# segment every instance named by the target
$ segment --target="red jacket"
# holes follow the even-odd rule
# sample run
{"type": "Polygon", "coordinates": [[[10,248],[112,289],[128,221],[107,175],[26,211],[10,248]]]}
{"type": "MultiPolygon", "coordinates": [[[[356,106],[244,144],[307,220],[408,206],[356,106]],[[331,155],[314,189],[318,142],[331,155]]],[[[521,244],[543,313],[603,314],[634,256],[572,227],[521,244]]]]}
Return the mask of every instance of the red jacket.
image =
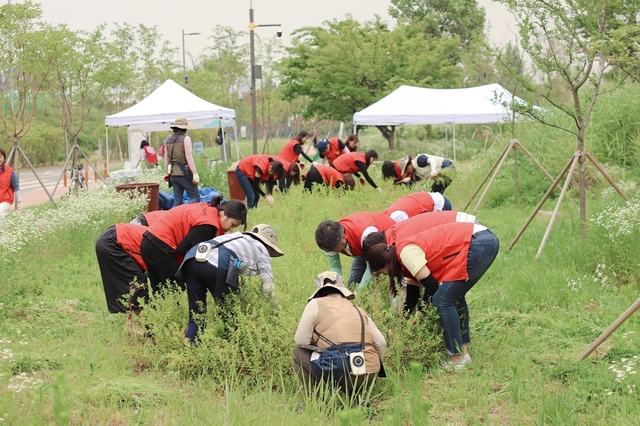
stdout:
{"type": "Polygon", "coordinates": [[[410,217],[412,217],[425,212],[433,212],[435,204],[431,195],[427,192],[417,192],[402,197],[398,199],[382,212],[389,215],[396,211],[403,211],[410,217]]]}
{"type": "MultiPolygon", "coordinates": [[[[400,253],[407,244],[416,244],[424,251],[427,262],[427,266],[438,282],[455,281],[468,279],[467,263],[469,249],[474,227],[474,223],[447,223],[419,233],[396,243],[396,250],[398,261],[402,264],[400,253]]],[[[403,267],[403,272],[414,279],[410,272],[403,267]]],[[[387,235],[387,241],[390,245],[391,235],[387,235]]]]}
{"type": "Polygon", "coordinates": [[[141,256],[140,251],[140,246],[142,241],[143,235],[149,228],[144,226],[127,223],[119,223],[115,225],[117,243],[121,246],[124,251],[130,255],[141,269],[142,271],[146,271],[147,269],[146,265],[141,256]]]}
{"type": "MultiPolygon", "coordinates": [[[[379,232],[385,231],[395,223],[394,221],[384,214],[375,212],[363,212],[351,214],[337,221],[342,224],[345,230],[345,234],[352,256],[359,256],[363,254],[362,241],[361,243],[362,236],[366,228],[372,226],[376,227],[379,232]]],[[[343,254],[350,255],[346,252],[342,251],[343,254]]]]}
{"type": "Polygon", "coordinates": [[[318,171],[322,177],[326,185],[332,187],[336,187],[338,182],[344,182],[344,176],[334,168],[319,164],[314,166],[318,171]]]}
{"type": "Polygon", "coordinates": [[[273,160],[273,156],[266,155],[262,154],[256,154],[245,157],[238,162],[238,167],[242,173],[246,175],[249,180],[255,180],[255,165],[261,170],[262,174],[259,180],[262,181],[268,181],[270,177],[269,170],[269,162],[273,160]]]}
{"type": "Polygon", "coordinates": [[[11,182],[13,173],[13,169],[5,163],[4,166],[4,171],[0,173],[0,202],[7,202],[13,205],[14,199],[14,192],[11,186],[11,182]]]}
{"type": "Polygon", "coordinates": [[[360,170],[356,164],[356,161],[360,161],[366,165],[366,157],[364,153],[356,152],[350,152],[350,153],[341,155],[332,163],[333,167],[337,170],[343,174],[351,173],[351,174],[360,172],[360,170]]]}
{"type": "Polygon", "coordinates": [[[285,144],[278,155],[280,157],[288,162],[298,162],[298,158],[299,154],[295,153],[294,150],[295,145],[301,145],[297,139],[293,139],[285,144]]]}
{"type": "Polygon", "coordinates": [[[328,140],[329,146],[328,150],[321,154],[328,160],[329,165],[333,164],[333,162],[341,155],[345,153],[341,150],[339,145],[340,139],[338,138],[333,138],[328,140]]]}
{"type": "Polygon", "coordinates": [[[224,233],[219,216],[219,210],[205,202],[180,205],[169,210],[163,215],[156,219],[146,230],[150,231],[153,235],[175,250],[178,245],[195,226],[202,225],[211,225],[217,228],[215,237],[224,233]]]}

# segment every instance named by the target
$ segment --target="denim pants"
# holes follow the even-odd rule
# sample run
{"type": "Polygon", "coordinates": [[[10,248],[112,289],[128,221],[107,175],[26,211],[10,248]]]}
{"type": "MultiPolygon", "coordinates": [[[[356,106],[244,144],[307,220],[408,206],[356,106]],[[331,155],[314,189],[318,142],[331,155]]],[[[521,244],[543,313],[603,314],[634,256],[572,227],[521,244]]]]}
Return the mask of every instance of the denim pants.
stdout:
{"type": "Polygon", "coordinates": [[[255,192],[250,180],[241,170],[237,167],[235,172],[237,180],[241,187],[247,198],[247,208],[257,208],[259,197],[259,193],[255,192]]]}
{"type": "Polygon", "coordinates": [[[449,355],[461,354],[462,346],[471,344],[469,329],[469,314],[465,295],[478,281],[488,269],[496,257],[499,250],[499,241],[493,232],[487,229],[473,235],[468,252],[467,270],[469,278],[465,280],[442,282],[433,297],[433,301],[439,315],[439,321],[443,331],[446,348],[449,355]]]}
{"type": "Polygon", "coordinates": [[[183,176],[170,176],[170,181],[172,185],[173,189],[174,200],[173,207],[175,207],[183,204],[183,197],[185,190],[190,200],[186,203],[193,203],[200,202],[200,196],[197,185],[193,184],[192,180],[187,179],[187,177],[183,176]]]}

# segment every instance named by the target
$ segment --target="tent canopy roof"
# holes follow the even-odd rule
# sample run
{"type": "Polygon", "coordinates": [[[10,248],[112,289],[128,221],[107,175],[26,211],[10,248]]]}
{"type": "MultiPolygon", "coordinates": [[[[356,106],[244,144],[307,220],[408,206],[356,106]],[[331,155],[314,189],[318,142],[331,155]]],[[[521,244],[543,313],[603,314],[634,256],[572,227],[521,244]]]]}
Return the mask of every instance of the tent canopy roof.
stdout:
{"type": "MultiPolygon", "coordinates": [[[[390,94],[354,115],[353,121],[355,125],[404,125],[431,124],[473,124],[492,123],[504,121],[510,117],[512,111],[501,104],[510,104],[514,98],[512,94],[497,83],[475,87],[456,89],[441,89],[423,88],[403,85],[390,94]]],[[[515,97],[516,102],[525,103],[519,98],[515,97]]]]}
{"type": "Polygon", "coordinates": [[[209,102],[200,98],[174,81],[169,79],[140,102],[121,112],[105,117],[105,125],[114,127],[131,126],[137,130],[148,131],[158,131],[169,130],[169,125],[177,118],[186,117],[192,128],[212,127],[211,124],[213,120],[232,121],[235,117],[235,111],[209,102]]]}

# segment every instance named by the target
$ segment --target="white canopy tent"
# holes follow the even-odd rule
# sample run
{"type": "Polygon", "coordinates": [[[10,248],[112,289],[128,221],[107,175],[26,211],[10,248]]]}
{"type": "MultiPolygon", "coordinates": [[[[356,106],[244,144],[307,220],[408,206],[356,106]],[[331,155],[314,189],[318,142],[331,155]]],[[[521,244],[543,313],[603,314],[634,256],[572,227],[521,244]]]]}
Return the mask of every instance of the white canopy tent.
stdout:
{"type": "MultiPolygon", "coordinates": [[[[107,142],[108,140],[108,127],[128,127],[128,145],[129,157],[132,165],[137,164],[139,159],[139,144],[143,137],[143,132],[170,131],[170,124],[177,118],[183,117],[187,119],[192,129],[235,126],[235,111],[212,103],[200,98],[174,81],[169,79],[141,101],[124,111],[105,117],[105,124],[107,128],[107,142]]],[[[236,142],[237,158],[241,156],[236,142]]],[[[236,138],[238,131],[233,131],[236,138]]]]}
{"type": "Polygon", "coordinates": [[[497,83],[475,87],[456,89],[441,89],[423,88],[403,85],[390,94],[354,115],[353,121],[354,126],[375,125],[408,125],[453,124],[453,133],[454,159],[455,161],[455,124],[479,124],[503,122],[510,119],[512,112],[507,106],[513,101],[525,104],[523,100],[514,96],[497,83]]]}

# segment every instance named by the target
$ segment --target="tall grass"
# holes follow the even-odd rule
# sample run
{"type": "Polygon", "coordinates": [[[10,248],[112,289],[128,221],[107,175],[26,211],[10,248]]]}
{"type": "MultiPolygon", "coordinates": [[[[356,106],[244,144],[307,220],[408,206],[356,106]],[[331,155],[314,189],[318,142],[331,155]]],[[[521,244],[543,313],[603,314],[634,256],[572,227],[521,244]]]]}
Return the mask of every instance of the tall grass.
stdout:
{"type": "MultiPolygon", "coordinates": [[[[513,181],[508,172],[477,214],[480,221],[495,231],[501,242],[501,253],[486,275],[469,293],[473,360],[468,369],[452,373],[443,370],[444,350],[436,315],[431,309],[414,324],[400,317],[387,292],[388,282],[382,278],[358,293],[356,301],[375,321],[389,342],[385,366],[389,378],[377,380],[365,405],[328,391],[316,395],[303,388],[292,368],[293,335],[317,274],[328,268],[326,258],[314,243],[314,229],[321,220],[339,218],[354,211],[381,210],[408,190],[382,182],[378,165],[371,173],[384,190],[382,195],[365,186],[345,195],[318,191],[310,195],[295,187],[287,195],[275,194],[276,204],[249,211],[249,224],[268,223],[275,227],[285,256],[272,261],[280,306],[275,310],[262,296],[259,278],[245,279],[241,294],[222,307],[213,303],[199,320],[204,326],[198,346],[189,346],[183,337],[187,319],[187,296],[175,289],[153,299],[139,318],[154,337],[140,338],[127,329],[124,316],[108,314],[94,252],[95,239],[108,226],[138,213],[147,200],[132,200],[110,191],[93,191],[84,199],[70,197],[60,202],[62,218],[47,206],[18,212],[0,238],[24,238],[22,245],[3,252],[0,264],[0,423],[9,424],[399,424],[638,424],[640,408],[638,364],[640,316],[631,316],[586,362],[576,362],[577,355],[638,298],[639,267],[637,174],[620,168],[608,167],[635,202],[628,206],[596,174],[589,189],[589,239],[581,239],[576,202],[565,201],[540,261],[533,260],[549,218],[536,217],[511,252],[506,249],[548,183],[522,160],[527,176],[525,203],[519,210],[512,202],[513,181]],[[16,236],[17,223],[37,227],[46,221],[65,224],[16,236]],[[75,212],[91,212],[76,221],[75,212]]],[[[459,173],[445,194],[456,207],[464,204],[499,153],[498,146],[468,162],[460,162],[459,173]]],[[[224,187],[224,164],[213,169],[210,183],[224,187]]],[[[543,142],[538,149],[531,135],[531,150],[544,152],[543,142]]],[[[544,158],[564,158],[566,153],[557,152],[544,158]]],[[[343,259],[343,271],[349,269],[349,259],[343,259]]]]}

